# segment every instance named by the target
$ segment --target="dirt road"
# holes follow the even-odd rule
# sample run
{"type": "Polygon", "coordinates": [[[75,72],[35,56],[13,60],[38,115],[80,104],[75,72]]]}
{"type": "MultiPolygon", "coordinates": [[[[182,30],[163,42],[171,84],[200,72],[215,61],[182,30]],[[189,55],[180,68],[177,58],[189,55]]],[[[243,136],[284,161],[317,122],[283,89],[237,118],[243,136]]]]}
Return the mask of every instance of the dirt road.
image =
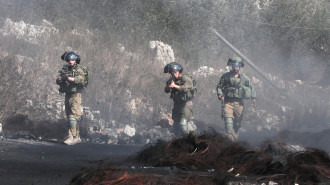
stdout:
{"type": "Polygon", "coordinates": [[[60,143],[28,140],[21,139],[17,140],[12,140],[4,139],[0,141],[0,185],[17,185],[21,184],[28,185],[64,185],[69,183],[72,177],[84,169],[96,165],[103,160],[108,160],[118,162],[126,158],[130,155],[140,150],[141,146],[128,146],[112,145],[89,143],[83,143],[72,146],[67,146],[60,143]]]}

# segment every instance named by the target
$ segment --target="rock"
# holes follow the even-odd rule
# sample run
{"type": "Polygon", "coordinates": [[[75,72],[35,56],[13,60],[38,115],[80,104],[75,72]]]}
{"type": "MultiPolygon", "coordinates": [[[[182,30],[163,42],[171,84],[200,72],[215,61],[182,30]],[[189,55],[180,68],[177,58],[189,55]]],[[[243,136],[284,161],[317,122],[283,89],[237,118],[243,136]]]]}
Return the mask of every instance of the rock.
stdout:
{"type": "Polygon", "coordinates": [[[0,30],[3,36],[13,36],[17,38],[15,39],[24,39],[24,40],[33,44],[40,44],[40,43],[53,35],[58,33],[58,31],[55,27],[47,25],[41,26],[34,25],[25,23],[24,21],[14,22],[11,19],[7,18],[4,23],[4,25],[0,30]]]}
{"type": "Polygon", "coordinates": [[[155,124],[158,125],[162,128],[170,128],[173,126],[171,125],[170,124],[168,119],[162,119],[155,124]]]}
{"type": "Polygon", "coordinates": [[[131,127],[128,125],[126,125],[124,131],[125,134],[131,137],[135,135],[136,129],[132,127],[131,127]]]}
{"type": "Polygon", "coordinates": [[[118,140],[117,144],[130,144],[131,142],[131,137],[124,133],[120,133],[118,136],[118,140]]]}
{"type": "Polygon", "coordinates": [[[161,62],[162,65],[166,65],[168,63],[175,61],[174,53],[172,47],[169,45],[162,43],[164,42],[158,41],[150,41],[149,44],[149,49],[152,51],[154,60],[161,62]]]}
{"type": "Polygon", "coordinates": [[[268,185],[277,185],[279,184],[273,181],[269,181],[268,185]]]}
{"type": "Polygon", "coordinates": [[[216,71],[211,67],[206,66],[202,66],[198,68],[197,71],[194,71],[193,74],[197,76],[201,76],[206,77],[212,75],[219,75],[219,74],[214,72],[216,71]]]}

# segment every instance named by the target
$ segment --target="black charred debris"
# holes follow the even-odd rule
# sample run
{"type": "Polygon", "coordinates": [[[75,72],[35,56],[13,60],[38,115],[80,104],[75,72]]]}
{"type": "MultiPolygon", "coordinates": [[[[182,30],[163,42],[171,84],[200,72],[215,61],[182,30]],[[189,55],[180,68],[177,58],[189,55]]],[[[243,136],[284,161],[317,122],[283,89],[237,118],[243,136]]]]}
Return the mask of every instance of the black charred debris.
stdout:
{"type": "Polygon", "coordinates": [[[245,143],[233,143],[220,134],[214,132],[196,136],[191,134],[168,142],[159,140],[157,143],[147,145],[139,152],[130,158],[122,164],[106,163],[77,175],[73,178],[70,184],[74,185],[109,184],[233,184],[242,184],[246,185],[259,184],[300,184],[326,184],[330,183],[330,159],[328,154],[322,150],[311,148],[305,148],[299,151],[287,144],[270,141],[265,141],[259,149],[253,149],[245,143]]]}

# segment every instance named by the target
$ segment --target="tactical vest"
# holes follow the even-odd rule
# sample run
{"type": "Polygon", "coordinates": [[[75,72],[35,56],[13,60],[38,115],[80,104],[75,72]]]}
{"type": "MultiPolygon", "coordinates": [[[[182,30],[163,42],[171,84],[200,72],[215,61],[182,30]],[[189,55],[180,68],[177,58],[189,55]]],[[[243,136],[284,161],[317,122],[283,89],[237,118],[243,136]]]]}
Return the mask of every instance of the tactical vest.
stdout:
{"type": "Polygon", "coordinates": [[[240,78],[236,78],[232,75],[230,74],[225,76],[223,88],[221,89],[225,97],[236,98],[248,99],[251,98],[252,93],[251,90],[251,83],[248,77],[242,73],[239,73],[240,78]]]}
{"type": "MultiPolygon", "coordinates": [[[[84,82],[82,83],[78,83],[66,81],[59,83],[60,86],[59,91],[61,93],[67,93],[71,94],[76,93],[81,93],[84,87],[84,82]]],[[[82,68],[81,67],[76,65],[77,66],[70,67],[65,71],[64,71],[68,77],[71,77],[84,76],[84,72],[82,68]]]]}
{"type": "Polygon", "coordinates": [[[172,98],[174,102],[179,103],[184,103],[184,102],[192,100],[195,95],[197,91],[196,84],[196,82],[190,75],[186,74],[182,74],[184,75],[180,78],[174,81],[176,85],[184,85],[186,83],[185,80],[185,79],[190,78],[192,80],[193,86],[190,90],[183,92],[184,91],[179,91],[176,89],[172,89],[171,94],[171,98],[172,98]]]}

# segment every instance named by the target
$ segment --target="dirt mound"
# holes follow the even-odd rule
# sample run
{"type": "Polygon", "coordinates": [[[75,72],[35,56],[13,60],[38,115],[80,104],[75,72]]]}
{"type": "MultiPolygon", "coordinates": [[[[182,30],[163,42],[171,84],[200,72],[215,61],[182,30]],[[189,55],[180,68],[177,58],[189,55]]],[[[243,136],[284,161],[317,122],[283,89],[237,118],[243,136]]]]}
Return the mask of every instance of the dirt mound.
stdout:
{"type": "Polygon", "coordinates": [[[297,151],[285,143],[265,142],[261,148],[257,150],[253,150],[245,144],[241,143],[232,143],[221,135],[214,132],[198,136],[190,135],[167,142],[163,141],[159,141],[155,144],[149,145],[133,156],[122,166],[115,166],[111,164],[107,164],[87,171],[78,175],[72,180],[71,184],[179,184],[228,184],[226,183],[260,184],[264,182],[274,181],[280,184],[310,184],[330,182],[330,160],[329,156],[326,152],[316,149],[309,148],[297,151]]]}

